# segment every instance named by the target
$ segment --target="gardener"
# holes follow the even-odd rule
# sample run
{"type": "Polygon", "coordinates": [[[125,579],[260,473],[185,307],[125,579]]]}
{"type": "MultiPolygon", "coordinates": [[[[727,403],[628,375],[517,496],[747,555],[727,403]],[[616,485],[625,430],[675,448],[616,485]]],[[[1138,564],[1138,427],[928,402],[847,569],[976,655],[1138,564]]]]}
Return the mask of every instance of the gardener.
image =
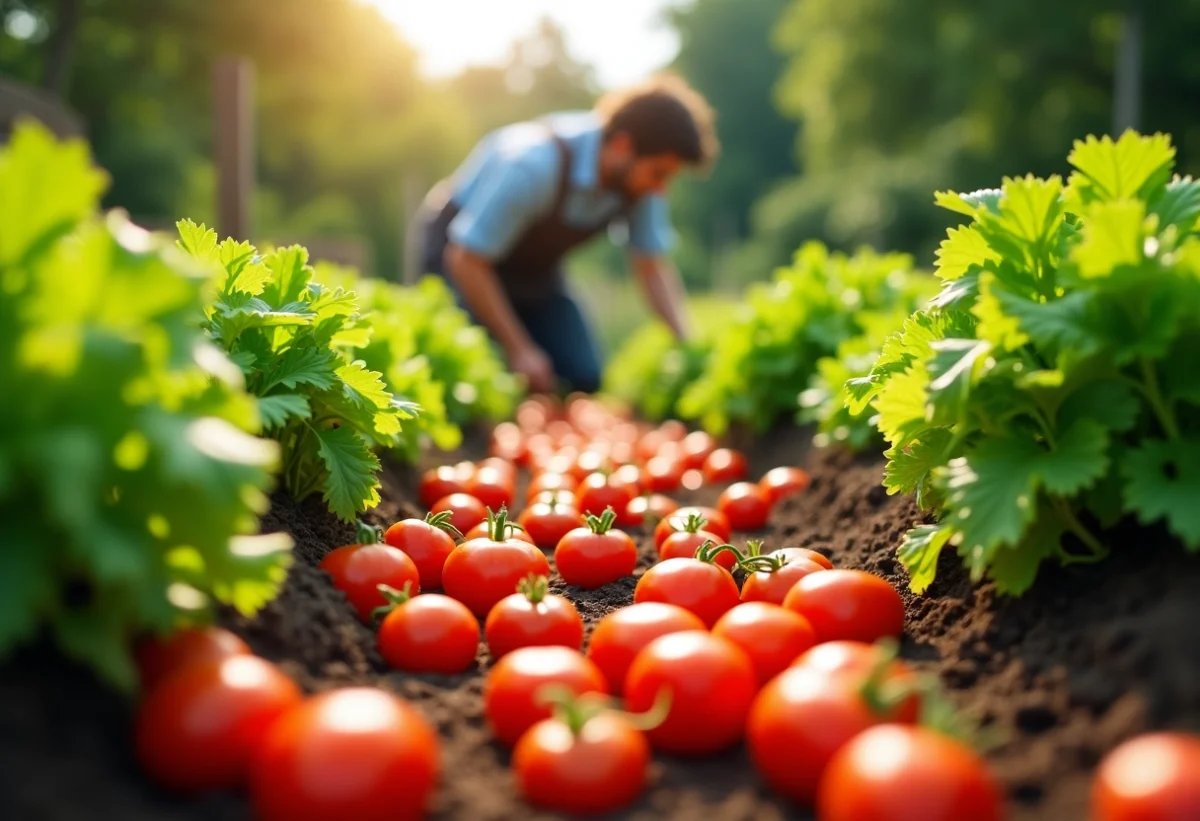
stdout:
{"type": "Polygon", "coordinates": [[[718,149],[708,104],[678,78],[659,77],[639,86],[606,94],[590,112],[559,112],[541,120],[505,126],[484,137],[451,178],[438,184],[426,198],[420,213],[422,271],[445,276],[461,303],[504,349],[512,372],[524,375],[532,391],[549,392],[559,388],[593,393],[600,387],[600,354],[586,319],[563,274],[563,258],[568,252],[611,226],[625,226],[633,269],[649,304],[681,340],[689,336],[683,287],[667,255],[672,237],[664,191],[683,167],[705,167],[714,160],[718,149]]]}

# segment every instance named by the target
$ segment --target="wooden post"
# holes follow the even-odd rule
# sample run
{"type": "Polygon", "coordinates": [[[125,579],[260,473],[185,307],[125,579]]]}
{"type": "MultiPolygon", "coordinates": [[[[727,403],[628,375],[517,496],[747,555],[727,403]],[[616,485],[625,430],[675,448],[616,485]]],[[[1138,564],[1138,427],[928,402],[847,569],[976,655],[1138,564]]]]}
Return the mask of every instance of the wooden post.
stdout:
{"type": "Polygon", "coordinates": [[[1140,117],[1141,74],[1142,68],[1142,10],[1132,6],[1122,17],[1122,31],[1117,47],[1114,87],[1113,123],[1114,137],[1119,137],[1125,130],[1138,128],[1140,117]]]}
{"type": "Polygon", "coordinates": [[[253,86],[253,70],[249,61],[241,58],[219,58],[214,68],[214,162],[216,170],[217,228],[219,236],[251,241],[253,196],[255,185],[255,156],[253,86]]]}

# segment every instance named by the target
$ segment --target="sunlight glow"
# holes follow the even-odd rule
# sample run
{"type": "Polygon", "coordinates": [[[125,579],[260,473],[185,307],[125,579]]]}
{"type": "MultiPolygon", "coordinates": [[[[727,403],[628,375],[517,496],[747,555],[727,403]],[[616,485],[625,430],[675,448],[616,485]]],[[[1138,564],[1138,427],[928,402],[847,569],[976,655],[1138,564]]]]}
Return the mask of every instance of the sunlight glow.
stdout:
{"type": "Polygon", "coordinates": [[[572,57],[595,66],[597,81],[607,88],[641,79],[671,61],[679,45],[674,32],[657,20],[662,8],[678,3],[667,0],[470,0],[363,0],[379,7],[387,17],[395,22],[403,38],[420,52],[422,69],[430,77],[450,76],[471,65],[493,65],[503,61],[512,42],[533,30],[543,16],[550,17],[563,28],[572,57]]]}

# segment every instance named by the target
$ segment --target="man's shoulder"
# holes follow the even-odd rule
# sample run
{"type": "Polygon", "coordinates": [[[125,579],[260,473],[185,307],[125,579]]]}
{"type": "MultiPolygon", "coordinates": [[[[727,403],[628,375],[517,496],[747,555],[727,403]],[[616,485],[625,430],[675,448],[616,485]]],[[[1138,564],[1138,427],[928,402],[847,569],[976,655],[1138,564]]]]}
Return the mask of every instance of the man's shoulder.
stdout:
{"type": "Polygon", "coordinates": [[[551,113],[537,119],[510,124],[499,129],[493,134],[492,147],[497,157],[527,169],[532,173],[556,176],[560,162],[561,156],[554,139],[556,135],[568,141],[592,132],[597,128],[597,120],[591,111],[561,111],[551,113]]]}

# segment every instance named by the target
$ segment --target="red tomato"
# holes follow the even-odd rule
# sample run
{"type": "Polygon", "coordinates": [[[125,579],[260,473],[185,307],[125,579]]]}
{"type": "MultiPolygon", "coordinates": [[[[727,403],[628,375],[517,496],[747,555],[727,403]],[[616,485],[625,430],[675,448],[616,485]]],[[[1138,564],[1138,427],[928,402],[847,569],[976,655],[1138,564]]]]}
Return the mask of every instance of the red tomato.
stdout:
{"type": "MultiPolygon", "coordinates": [[[[513,539],[531,544],[535,543],[532,537],[523,530],[519,522],[505,525],[503,537],[506,539],[513,539]]],[[[465,534],[464,538],[468,540],[480,538],[487,538],[491,535],[488,523],[485,521],[477,525],[465,534]]]]}
{"type": "Polygon", "coordinates": [[[816,634],[805,618],[779,605],[766,602],[746,602],[736,606],[723,615],[712,628],[712,633],[727,639],[740,646],[754,665],[760,687],[765,684],[795,661],[798,656],[816,644],[816,634]]]}
{"type": "Polygon", "coordinates": [[[681,483],[684,469],[681,461],[660,455],[649,460],[646,464],[647,487],[653,492],[670,493],[678,489],[681,483]]]}
{"type": "Polygon", "coordinates": [[[494,511],[511,506],[514,500],[514,477],[492,466],[484,466],[478,468],[474,474],[466,484],[466,492],[483,503],[485,507],[494,511]]]}
{"type": "Polygon", "coordinates": [[[965,745],[929,728],[892,724],[869,728],[848,741],[830,760],[819,782],[816,807],[818,817],[824,821],[997,821],[1005,817],[1001,789],[981,758],[965,745]]]}
{"type": "Polygon", "coordinates": [[[474,476],[477,469],[476,465],[469,460],[462,460],[453,466],[456,478],[465,486],[474,476]]]}
{"type": "Polygon", "coordinates": [[[316,694],[281,717],[270,729],[254,760],[249,793],[259,821],[326,821],[333,818],[360,821],[417,821],[427,816],[429,804],[441,774],[441,753],[438,738],[430,723],[405,701],[378,688],[349,687],[316,694]]]}
{"type": "Polygon", "coordinates": [[[394,605],[381,622],[378,633],[379,652],[391,668],[416,673],[458,674],[473,666],[477,653],[479,640],[479,622],[464,604],[448,596],[436,594],[425,594],[410,598],[401,591],[392,595],[394,605]]]}
{"type": "Polygon", "coordinates": [[[656,547],[660,547],[670,533],[676,531],[685,529],[685,525],[690,515],[697,514],[705,520],[704,529],[716,535],[726,542],[731,538],[732,530],[726,516],[718,510],[704,506],[686,506],[679,508],[669,516],[659,522],[654,531],[656,547]]]}
{"type": "MultiPolygon", "coordinates": [[[[721,539],[711,532],[701,529],[691,531],[685,530],[675,532],[668,536],[659,549],[660,560],[675,558],[695,558],[698,549],[708,543],[719,545],[723,543],[721,539]]],[[[714,559],[718,565],[731,572],[737,561],[736,555],[731,552],[722,552],[714,559]]]]}
{"type": "Polygon", "coordinates": [[[639,440],[636,447],[636,453],[640,460],[644,462],[654,457],[665,442],[669,440],[660,430],[651,430],[644,434],[639,440]]]}
{"type": "Polygon", "coordinates": [[[704,484],[704,475],[700,470],[694,469],[687,469],[683,474],[681,478],[681,486],[686,490],[691,491],[695,491],[701,488],[704,484]]]}
{"type": "Polygon", "coordinates": [[[818,783],[830,759],[849,740],[870,727],[896,718],[873,713],[859,692],[863,678],[862,674],[845,671],[830,673],[804,666],[793,666],[778,675],[762,688],[750,712],[746,730],[747,745],[752,762],[767,783],[777,792],[799,803],[810,804],[815,796],[818,783]]]}
{"type": "Polygon", "coordinates": [[[830,559],[817,551],[806,548],[796,547],[784,547],[765,555],[774,555],[785,556],[791,558],[803,558],[811,561],[821,566],[826,569],[833,569],[834,565],[830,559]]]}
{"type": "Polygon", "coordinates": [[[744,455],[739,451],[726,448],[719,448],[711,452],[705,460],[703,466],[703,472],[706,480],[713,483],[737,482],[745,479],[748,475],[748,468],[744,455]]]}
{"type": "Polygon", "coordinates": [[[176,791],[192,793],[238,787],[245,781],[252,754],[273,721],[303,699],[300,688],[276,666],[254,655],[234,654],[185,666],[160,682],[143,700],[136,719],[135,744],[140,765],[157,782],[176,791]]]}
{"type": "Polygon", "coordinates": [[[730,573],[714,563],[711,557],[711,551],[706,549],[696,558],[669,558],[649,568],[638,581],[634,593],[634,602],[655,601],[678,605],[697,615],[710,628],[726,612],[739,603],[739,591],[730,573]]]}
{"type": "Polygon", "coordinates": [[[554,645],[569,647],[577,651],[581,649],[583,637],[583,622],[574,605],[564,597],[548,593],[548,579],[544,576],[522,580],[518,586],[518,592],[501,599],[489,612],[485,626],[486,641],[492,658],[497,659],[520,647],[554,645]]]}
{"type": "Polygon", "coordinates": [[[181,668],[199,662],[205,662],[233,655],[251,655],[251,648],[239,637],[230,631],[214,626],[182,628],[164,637],[152,636],[139,643],[135,652],[135,659],[143,692],[147,692],[181,668]]]}
{"type": "Polygon", "coordinates": [[[543,472],[539,474],[532,479],[527,489],[527,501],[531,502],[540,494],[545,491],[570,491],[572,502],[574,499],[574,493],[578,486],[578,481],[572,476],[568,474],[543,472]]]}
{"type": "Polygon", "coordinates": [[[496,457],[518,463],[524,462],[528,456],[527,440],[517,425],[512,422],[500,422],[492,431],[489,451],[496,457]]]}
{"type": "Polygon", "coordinates": [[[661,423],[658,427],[668,441],[675,441],[680,442],[687,436],[689,432],[686,425],[682,421],[675,419],[667,419],[661,423]]]}
{"type": "Polygon", "coordinates": [[[481,501],[466,493],[454,493],[437,501],[429,511],[435,514],[447,511],[451,513],[450,524],[461,533],[465,533],[487,519],[488,509],[481,501]]]}
{"type": "MultiPolygon", "coordinates": [[[[855,641],[836,640],[818,644],[803,653],[792,662],[793,667],[803,666],[823,673],[852,673],[864,676],[872,671],[879,662],[883,651],[879,645],[855,641]]],[[[888,664],[884,678],[890,684],[896,686],[913,686],[917,676],[912,669],[900,659],[893,659],[888,664]]],[[[895,718],[908,724],[917,721],[921,704],[920,696],[915,692],[896,707],[895,718]]]]}
{"type": "Polygon", "coordinates": [[[378,530],[371,528],[360,528],[360,544],[347,545],[334,549],[321,560],[319,568],[329,573],[336,588],[344,592],[349,602],[355,609],[359,619],[368,624],[372,622],[372,612],[388,603],[378,589],[381,584],[399,590],[409,587],[414,594],[420,589],[420,574],[414,561],[401,550],[388,544],[372,543],[366,540],[378,538],[378,530]]]}
{"type": "Polygon", "coordinates": [[[641,468],[633,464],[626,464],[617,468],[613,473],[614,477],[628,485],[634,488],[635,495],[639,495],[645,492],[648,488],[648,477],[641,468]]]}
{"type": "Polygon", "coordinates": [[[652,525],[656,525],[659,521],[677,510],[679,506],[675,501],[666,496],[658,494],[651,494],[637,497],[630,501],[625,512],[625,520],[631,523],[631,526],[640,527],[644,525],[646,518],[650,517],[652,525]]]}
{"type": "Polygon", "coordinates": [[[417,569],[419,577],[419,589],[427,591],[441,588],[442,567],[455,546],[455,540],[444,528],[454,529],[450,522],[453,513],[448,511],[438,514],[430,514],[424,521],[419,519],[405,519],[391,525],[383,536],[386,543],[400,550],[411,559],[417,569]]]}
{"type": "Polygon", "coordinates": [[[902,635],[904,624],[904,604],[898,592],[882,578],[861,570],[833,569],[808,575],[798,581],[785,597],[783,605],[805,616],[813,626],[821,642],[842,639],[856,640],[870,643],[887,636],[898,638],[902,635]]]}
{"type": "Polygon", "coordinates": [[[1179,732],[1160,731],[1140,735],[1126,741],[1112,750],[1101,760],[1092,784],[1090,803],[1092,821],[1177,821],[1200,818],[1200,736],[1179,732]]]}
{"type": "Polygon", "coordinates": [[[577,695],[587,692],[608,694],[605,679],[595,665],[577,651],[562,646],[534,646],[520,648],[505,655],[494,664],[485,681],[483,698],[486,717],[493,732],[500,743],[510,747],[534,724],[551,716],[552,708],[538,700],[542,687],[548,684],[564,685],[577,695]]]}
{"type": "Polygon", "coordinates": [[[715,450],[716,444],[712,436],[703,431],[692,431],[682,441],[683,457],[685,469],[702,469],[709,455],[715,450]]]}
{"type": "Polygon", "coordinates": [[[826,568],[806,558],[789,558],[776,552],[760,558],[766,560],[748,559],[747,574],[740,593],[743,602],[764,601],[782,605],[790,589],[799,581],[811,573],[824,571],[826,568]]]}
{"type": "Polygon", "coordinates": [[[731,526],[738,531],[753,531],[765,528],[770,514],[770,505],[765,494],[756,484],[747,482],[738,482],[729,486],[719,497],[717,508],[727,517],[731,526]]]}
{"type": "Polygon", "coordinates": [[[511,481],[515,482],[517,475],[517,470],[513,463],[507,460],[493,456],[481,460],[477,465],[477,470],[482,470],[486,468],[493,469],[501,475],[511,481]]]}
{"type": "Polygon", "coordinates": [[[580,526],[583,521],[582,515],[574,506],[574,497],[569,497],[567,504],[538,502],[525,509],[518,517],[518,521],[535,544],[545,549],[553,549],[568,532],[580,526]]]}
{"type": "Polygon", "coordinates": [[[556,547],[554,555],[556,568],[565,582],[590,590],[606,585],[632,574],[637,562],[636,546],[630,537],[621,530],[611,529],[616,515],[609,509],[600,517],[589,515],[586,520],[587,527],[577,528],[565,534],[556,547]]]}
{"type": "Polygon", "coordinates": [[[801,468],[793,467],[776,467],[766,472],[759,481],[759,486],[763,490],[772,506],[781,500],[791,495],[803,492],[809,485],[811,480],[809,474],[801,468]]]}
{"type": "Polygon", "coordinates": [[[484,619],[496,603],[516,590],[518,583],[529,575],[549,575],[549,565],[545,556],[534,545],[511,539],[500,541],[491,538],[482,538],[463,542],[449,555],[443,570],[443,587],[446,593],[462,602],[479,618],[484,619]]]}
{"type": "Polygon", "coordinates": [[[558,491],[542,491],[529,500],[529,506],[544,504],[554,504],[561,508],[568,508],[577,511],[575,493],[564,490],[558,491]]]}
{"type": "Polygon", "coordinates": [[[419,485],[419,501],[423,507],[430,508],[439,500],[452,494],[465,492],[465,483],[459,478],[459,474],[454,467],[446,465],[428,470],[422,475],[419,485]]]}
{"type": "Polygon", "coordinates": [[[742,738],[747,715],[758,687],[752,663],[740,647],[726,639],[703,631],[688,631],[670,634],[654,639],[636,656],[628,672],[625,684],[625,701],[630,712],[648,712],[664,689],[670,693],[671,699],[667,719],[646,733],[654,748],[670,753],[684,755],[707,755],[726,749],[742,738]]]}
{"type": "Polygon", "coordinates": [[[624,684],[628,669],[638,652],[654,639],[667,634],[689,630],[703,630],[707,627],[695,614],[676,605],[657,602],[643,602],[620,608],[605,615],[595,626],[588,645],[587,656],[603,673],[613,694],[619,695],[624,692],[624,684]]]}
{"type": "Polygon", "coordinates": [[[599,516],[608,508],[615,510],[624,510],[637,493],[635,488],[616,476],[592,473],[583,480],[576,492],[576,504],[581,513],[599,516]]]}
{"type": "Polygon", "coordinates": [[[530,804],[545,809],[572,815],[590,815],[615,812],[633,803],[645,789],[651,755],[649,745],[642,731],[619,713],[605,712],[590,718],[580,727],[573,727],[558,718],[546,719],[535,724],[519,739],[513,752],[512,765],[519,792],[530,804]]]}

